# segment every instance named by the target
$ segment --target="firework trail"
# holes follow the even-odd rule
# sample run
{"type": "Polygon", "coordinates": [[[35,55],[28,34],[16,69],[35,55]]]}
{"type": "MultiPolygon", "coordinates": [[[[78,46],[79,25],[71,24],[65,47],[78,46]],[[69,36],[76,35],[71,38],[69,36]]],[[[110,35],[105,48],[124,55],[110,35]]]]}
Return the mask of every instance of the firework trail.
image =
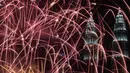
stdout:
{"type": "MultiPolygon", "coordinates": [[[[85,1],[79,0],[74,1],[72,0],[68,1],[62,0],[47,0],[43,1],[31,0],[1,0],[0,3],[0,36],[0,72],[3,73],[89,73],[93,72],[98,73],[98,69],[100,68],[100,73],[104,73],[104,70],[108,70],[110,73],[114,73],[113,71],[109,69],[104,66],[107,61],[107,57],[112,57],[112,55],[107,55],[107,54],[103,47],[103,43],[102,41],[105,34],[103,33],[108,32],[111,37],[115,38],[115,37],[111,29],[111,32],[106,30],[104,26],[105,25],[106,25],[110,28],[106,22],[105,24],[105,18],[109,12],[112,12],[114,17],[115,15],[114,13],[110,8],[103,17],[97,11],[99,19],[100,24],[95,24],[95,28],[99,34],[97,35],[98,43],[97,45],[93,46],[84,44],[84,37],[83,36],[86,31],[87,26],[86,25],[88,22],[91,15],[90,10],[92,10],[91,6],[90,1],[86,1],[87,4],[84,7],[81,3],[85,1]],[[80,57],[80,53],[84,51],[87,51],[91,57],[90,56],[91,59],[87,61],[83,61],[80,57]],[[96,49],[91,50],[91,49],[96,47],[96,49]],[[100,65],[99,62],[103,62],[100,65]],[[94,55],[96,52],[96,56],[94,55]],[[77,69],[79,70],[74,70],[77,69]]],[[[101,4],[101,5],[113,8],[113,9],[118,10],[118,7],[117,7],[106,5],[101,4]]],[[[129,21],[127,16],[124,12],[125,17],[129,24],[129,21]]],[[[90,57],[86,57],[82,59],[87,59],[90,57]]],[[[124,66],[123,68],[127,71],[127,70],[124,66]]],[[[95,2],[91,4],[95,5],[95,2]]],[[[123,55],[122,53],[119,54],[123,55]]]]}

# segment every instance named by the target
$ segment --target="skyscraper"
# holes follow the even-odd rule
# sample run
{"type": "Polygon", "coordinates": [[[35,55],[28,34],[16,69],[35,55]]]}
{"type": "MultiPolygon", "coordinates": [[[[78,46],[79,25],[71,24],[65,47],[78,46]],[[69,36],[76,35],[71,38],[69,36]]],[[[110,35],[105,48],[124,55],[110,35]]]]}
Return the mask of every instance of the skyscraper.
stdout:
{"type": "Polygon", "coordinates": [[[88,66],[84,68],[87,70],[84,70],[88,73],[98,73],[98,63],[100,56],[101,50],[101,46],[98,41],[99,39],[99,35],[97,34],[98,32],[97,28],[98,29],[95,25],[95,23],[92,16],[92,12],[90,12],[90,19],[89,17],[88,21],[85,33],[84,38],[85,45],[84,49],[82,53],[82,60],[86,62],[88,64],[85,66],[88,66]]]}
{"type": "Polygon", "coordinates": [[[124,69],[126,69],[126,66],[125,55],[126,57],[129,56],[128,45],[127,31],[125,21],[123,15],[121,11],[121,10],[120,8],[116,17],[116,21],[114,25],[114,34],[115,36],[112,43],[112,52],[113,50],[112,54],[113,58],[112,59],[112,66],[114,73],[126,73],[128,72],[124,69]]]}

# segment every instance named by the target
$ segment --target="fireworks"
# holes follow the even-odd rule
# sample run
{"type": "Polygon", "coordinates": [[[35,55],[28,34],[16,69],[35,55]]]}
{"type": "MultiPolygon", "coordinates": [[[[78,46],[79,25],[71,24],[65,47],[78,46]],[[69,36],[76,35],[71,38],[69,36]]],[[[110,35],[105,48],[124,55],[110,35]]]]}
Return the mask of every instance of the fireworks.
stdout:
{"type": "MultiPolygon", "coordinates": [[[[92,18],[92,13],[90,13],[91,7],[89,7],[91,2],[89,1],[90,0],[86,1],[86,5],[82,4],[85,1],[80,0],[73,1],[71,0],[67,2],[68,1],[62,0],[53,0],[55,1],[49,0],[44,1],[30,0],[25,1],[23,0],[14,0],[10,1],[6,0],[2,0],[0,6],[0,40],[1,38],[0,45],[0,72],[3,73],[89,73],[93,72],[98,73],[98,69],[101,70],[100,73],[104,73],[104,70],[108,70],[111,73],[113,73],[113,71],[109,69],[104,66],[107,61],[107,57],[112,57],[112,55],[108,56],[103,46],[103,41],[104,33],[107,32],[111,37],[115,38],[113,32],[110,32],[106,30],[103,23],[101,22],[105,22],[104,17],[102,17],[98,19],[101,24],[98,24],[94,23],[94,27],[96,31],[96,33],[94,32],[90,32],[91,31],[92,31],[90,27],[86,27],[88,22],[90,18],[93,24],[94,20],[92,18]],[[83,43],[85,42],[83,41],[87,39],[86,38],[91,38],[86,40],[90,40],[92,37],[96,38],[96,42],[99,44],[88,44],[88,42],[83,43]],[[88,35],[84,37],[85,33],[91,35],[91,37],[88,36],[88,35]],[[96,36],[93,36],[93,34],[96,34],[96,36]],[[99,62],[103,62],[100,65],[99,62]],[[85,29],[88,28],[87,30],[85,29]]],[[[118,7],[108,6],[114,8],[118,11],[118,7]]],[[[128,20],[128,19],[125,13],[124,14],[126,19],[128,20]]],[[[92,3],[92,5],[97,5],[96,3],[92,3]]],[[[122,67],[126,70],[127,71],[126,67],[122,67]]],[[[106,16],[109,12],[106,12],[106,16]]],[[[94,12],[96,13],[96,9],[94,12]]],[[[121,55],[123,55],[122,52],[121,55]]]]}

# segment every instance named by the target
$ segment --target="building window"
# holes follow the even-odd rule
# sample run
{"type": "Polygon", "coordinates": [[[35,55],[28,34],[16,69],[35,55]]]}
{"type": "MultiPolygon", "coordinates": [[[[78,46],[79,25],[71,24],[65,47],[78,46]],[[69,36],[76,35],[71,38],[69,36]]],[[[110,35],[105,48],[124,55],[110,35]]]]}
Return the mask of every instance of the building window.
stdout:
{"type": "Polygon", "coordinates": [[[124,23],[124,19],[121,17],[120,17],[116,19],[116,23],[124,23]]]}

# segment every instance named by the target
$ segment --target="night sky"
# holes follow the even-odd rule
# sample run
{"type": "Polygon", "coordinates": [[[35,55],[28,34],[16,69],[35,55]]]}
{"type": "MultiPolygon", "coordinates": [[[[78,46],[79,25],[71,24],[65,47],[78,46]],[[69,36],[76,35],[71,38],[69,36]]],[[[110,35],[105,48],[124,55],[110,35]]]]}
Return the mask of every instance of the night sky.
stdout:
{"type": "MultiPolygon", "coordinates": [[[[124,12],[127,16],[129,21],[130,17],[130,9],[128,9],[127,5],[122,1],[124,0],[98,0],[97,3],[98,4],[100,4],[95,7],[97,7],[99,12],[101,15],[105,15],[108,10],[112,10],[116,16],[117,12],[119,11],[115,9],[110,7],[104,6],[102,4],[110,5],[111,6],[119,8],[117,7],[119,7],[123,10],[121,11],[125,11],[124,12]]],[[[112,30],[115,29],[113,28],[115,23],[115,19],[112,13],[113,12],[109,12],[105,18],[105,22],[109,25],[112,30]]],[[[109,48],[111,48],[112,37],[108,34],[106,32],[105,38],[104,36],[105,40],[104,38],[105,43],[104,41],[104,47],[109,48]]],[[[129,36],[130,32],[130,26],[129,28],[130,23],[129,25],[128,22],[125,18],[126,22],[126,26],[128,31],[128,38],[130,42],[130,34],[129,36]]],[[[130,0],[125,0],[128,5],[129,7],[130,5],[130,0]]],[[[109,31],[110,31],[108,27],[106,26],[105,28],[109,31]]],[[[97,20],[96,22],[98,22],[97,20]]]]}
{"type": "MultiPolygon", "coordinates": [[[[63,10],[66,9],[77,9],[75,8],[79,9],[76,7],[81,7],[78,5],[82,5],[80,6],[83,7],[89,12],[92,11],[93,13],[93,17],[96,24],[100,26],[97,28],[101,28],[102,33],[105,33],[105,36],[103,38],[103,42],[102,44],[106,51],[110,51],[112,47],[112,41],[113,39],[111,35],[106,32],[106,30],[111,33],[113,33],[114,26],[115,22],[115,16],[116,16],[118,12],[118,10],[119,6],[124,13],[125,16],[126,14],[127,19],[125,18],[127,30],[128,30],[128,38],[130,42],[130,21],[129,23],[130,19],[130,0],[89,0],[91,1],[85,0],[36,0],[40,8],[44,8],[46,4],[46,7],[49,7],[50,4],[54,1],[58,2],[52,7],[50,7],[50,10],[54,11],[55,12],[60,12],[63,8],[63,10]],[[96,3],[96,5],[91,5],[91,3],[96,3]],[[104,31],[102,27],[106,28],[105,29],[105,31],[104,31]]],[[[84,10],[80,10],[82,11],[78,11],[82,14],[88,18],[89,16],[84,10]]],[[[44,49],[42,48],[39,50],[38,51],[38,56],[42,57],[44,55],[42,51],[41,49],[44,49]]],[[[72,36],[73,40],[75,40],[79,34],[76,34],[72,36]]],[[[83,45],[83,43],[78,42],[78,43],[83,45]]],[[[65,30],[66,29],[62,29],[61,31],[65,30]]],[[[84,28],[84,26],[80,26],[83,28],[84,28]]],[[[59,45],[58,47],[55,47],[59,49],[59,45]]],[[[71,30],[71,28],[67,29],[70,30],[71,30]]],[[[52,41],[57,41],[58,40],[54,40],[52,41]]],[[[63,23],[65,22],[61,22],[61,24],[63,23]]],[[[67,41],[67,42],[72,43],[68,41],[67,41]]],[[[85,25],[87,24],[85,23],[84,23],[85,25]]],[[[75,43],[75,42],[71,42],[73,43],[75,43]]],[[[83,41],[82,39],[81,42],[83,41]]],[[[51,43],[54,44],[53,42],[51,43]]],[[[51,15],[51,12],[50,13],[51,15]]],[[[45,38],[45,35],[44,36],[45,38]]]]}
{"type": "MultiPolygon", "coordinates": [[[[100,18],[105,16],[103,23],[106,30],[111,32],[107,25],[105,24],[108,24],[112,31],[114,29],[113,27],[115,23],[115,20],[114,15],[116,15],[118,11],[119,6],[124,12],[128,18],[129,21],[130,17],[130,9],[127,7],[130,6],[130,0],[91,0],[88,2],[96,3],[96,6],[91,6],[92,8],[91,10],[93,13],[93,16],[96,24],[100,24],[99,18],[102,19],[100,18]],[[105,17],[106,12],[107,14],[105,17]],[[110,11],[110,12],[107,11],[111,10],[110,11]],[[118,9],[115,9],[116,8],[118,9]]],[[[56,0],[54,1],[58,1],[58,2],[55,6],[51,8],[51,10],[56,11],[58,12],[60,9],[58,5],[59,5],[64,9],[66,9],[70,6],[70,2],[73,6],[71,7],[74,8],[72,7],[77,5],[74,3],[79,0],[56,0]]],[[[112,44],[112,38],[109,34],[105,33],[104,42],[104,44],[103,44],[105,48],[110,49],[112,44]]],[[[49,1],[51,2],[50,3],[54,0],[40,0],[42,1],[39,2],[39,5],[42,9],[46,3],[47,1],[49,4],[49,1]]],[[[82,5],[83,7],[87,7],[91,4],[87,2],[89,1],[88,0],[82,0],[80,5],[82,5]]],[[[126,20],[126,24],[128,32],[129,32],[130,32],[130,28],[127,21],[126,20]]],[[[87,9],[89,12],[90,10],[89,8],[88,8],[87,9]]],[[[128,36],[129,40],[130,38],[129,39],[130,35],[128,36]]],[[[85,14],[85,13],[86,12],[82,13],[85,14]]],[[[130,33],[127,33],[129,34],[130,34],[130,33]]]]}
{"type": "MultiPolygon", "coordinates": [[[[93,13],[94,20],[96,24],[101,24],[101,21],[98,20],[104,17],[103,24],[105,25],[103,25],[107,31],[111,32],[111,30],[115,29],[113,28],[115,23],[115,18],[113,17],[117,14],[119,6],[124,13],[125,13],[128,18],[129,21],[130,17],[130,8],[127,6],[130,6],[130,0],[89,0],[91,1],[86,0],[82,0],[80,4],[81,5],[84,7],[89,7],[90,5],[90,3],[88,2],[95,3],[96,3],[96,6],[91,5],[92,9],[91,10],[93,13]],[[110,12],[107,11],[111,10],[110,11],[110,12]],[[108,24],[109,26],[109,27],[107,26],[108,24]]],[[[71,4],[73,5],[69,8],[73,8],[77,6],[75,5],[79,5],[74,3],[77,3],[75,2],[80,0],[57,0],[56,0],[54,1],[58,1],[56,5],[51,8],[51,10],[56,11],[56,12],[60,11],[59,5],[60,6],[64,9],[67,9],[70,5],[71,4]]],[[[103,41],[104,42],[103,45],[105,49],[106,47],[106,50],[110,50],[112,47],[112,38],[108,33],[104,32],[105,34],[103,41]]],[[[39,7],[44,8],[44,7],[47,2],[50,3],[54,0],[41,0],[39,3],[39,7]]],[[[125,19],[126,20],[126,24],[128,32],[128,34],[129,34],[130,34],[130,28],[127,20],[125,19]]],[[[90,8],[85,8],[89,11],[90,11],[90,8]]],[[[128,36],[128,37],[130,41],[130,35],[129,35],[128,36]]],[[[85,12],[81,12],[84,14],[85,16],[85,12]]]]}

